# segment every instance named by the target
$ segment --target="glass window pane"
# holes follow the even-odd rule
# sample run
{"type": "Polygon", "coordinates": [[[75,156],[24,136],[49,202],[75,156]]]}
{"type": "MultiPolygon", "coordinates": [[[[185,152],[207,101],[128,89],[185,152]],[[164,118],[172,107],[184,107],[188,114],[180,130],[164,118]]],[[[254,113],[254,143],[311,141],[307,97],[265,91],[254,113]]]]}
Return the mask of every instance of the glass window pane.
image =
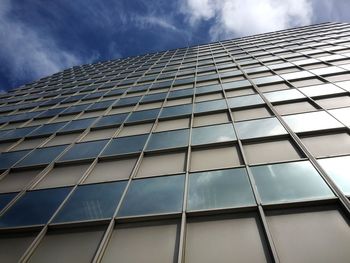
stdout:
{"type": "Polygon", "coordinates": [[[283,115],[299,113],[314,111],[317,109],[309,102],[307,101],[303,101],[301,102],[296,102],[284,104],[274,105],[274,107],[279,114],[283,115]]]}
{"type": "Polygon", "coordinates": [[[328,84],[324,84],[300,88],[300,91],[310,97],[317,96],[332,94],[342,93],[345,91],[330,83],[326,83],[328,84]]]}
{"type": "Polygon", "coordinates": [[[228,103],[230,108],[237,108],[242,107],[255,105],[259,105],[264,104],[264,102],[260,96],[261,95],[256,94],[254,95],[243,96],[231,98],[228,99],[228,103]]]}
{"type": "Polygon", "coordinates": [[[43,224],[47,223],[50,218],[70,191],[71,189],[69,186],[64,188],[58,188],[45,190],[41,190],[28,192],[17,201],[0,219],[0,227],[12,227],[43,224]]]}
{"type": "Polygon", "coordinates": [[[95,141],[83,143],[80,143],[76,144],[71,148],[61,157],[59,161],[68,161],[84,159],[91,159],[97,157],[109,140],[98,140],[100,141],[95,141]]]}
{"type": "Polygon", "coordinates": [[[113,139],[108,145],[106,149],[103,151],[102,156],[109,156],[127,154],[141,152],[146,142],[148,135],[149,134],[145,135],[139,135],[127,137],[113,139]]]}
{"type": "Polygon", "coordinates": [[[161,109],[152,109],[150,110],[146,110],[142,111],[134,112],[129,116],[126,122],[128,123],[142,121],[148,120],[152,120],[156,119],[160,110],[161,109]]]}
{"type": "Polygon", "coordinates": [[[115,262],[117,257],[119,262],[137,263],[143,262],[162,263],[173,263],[177,261],[177,249],[180,231],[180,224],[176,221],[166,221],[164,222],[136,223],[120,225],[114,230],[109,243],[103,256],[102,261],[104,263],[111,262],[115,262]],[[132,248],[138,253],[130,253],[130,248],[132,248]]]}
{"type": "Polygon", "coordinates": [[[234,133],[233,125],[231,124],[224,124],[220,125],[217,125],[198,128],[194,128],[192,131],[192,145],[197,145],[215,143],[230,141],[236,140],[235,131],[234,133]]]}
{"type": "Polygon", "coordinates": [[[99,161],[93,169],[89,175],[83,183],[93,183],[111,181],[121,180],[129,178],[137,160],[136,158],[130,158],[126,159],[117,159],[105,161],[99,161]]]}
{"type": "Polygon", "coordinates": [[[247,120],[254,119],[269,117],[271,116],[271,113],[268,111],[266,107],[257,107],[259,108],[255,108],[240,110],[235,110],[232,112],[234,120],[237,121],[247,120]]]}
{"type": "Polygon", "coordinates": [[[116,114],[114,115],[104,116],[98,120],[96,124],[94,124],[94,127],[104,127],[115,126],[119,126],[125,119],[128,115],[129,114],[116,114]]]}
{"type": "Polygon", "coordinates": [[[248,121],[244,121],[236,123],[236,127],[238,135],[241,139],[245,139],[261,137],[272,136],[276,135],[287,134],[287,132],[276,118],[265,118],[267,119],[252,120],[248,121]]]}
{"type": "Polygon", "coordinates": [[[350,126],[350,107],[346,108],[344,108],[331,110],[328,112],[344,124],[348,126],[350,126]]]}
{"type": "Polygon", "coordinates": [[[188,145],[189,137],[189,129],[186,129],[182,130],[178,130],[165,132],[157,133],[153,133],[148,144],[146,149],[149,150],[155,150],[171,148],[184,147],[188,145]]]}
{"type": "Polygon", "coordinates": [[[24,150],[22,151],[9,152],[1,153],[0,156],[0,170],[5,170],[11,167],[21,159],[27,154],[31,151],[27,150],[24,150]]]}
{"type": "Polygon", "coordinates": [[[298,201],[335,197],[332,192],[312,165],[307,161],[303,161],[301,162],[285,163],[261,166],[251,167],[251,168],[257,187],[259,193],[263,203],[276,203],[298,201]]]}
{"type": "Polygon", "coordinates": [[[137,173],[137,177],[143,177],[161,175],[170,174],[181,173],[185,171],[186,156],[186,152],[174,152],[176,153],[163,154],[145,155],[142,160],[141,164],[137,173]]]}
{"type": "Polygon", "coordinates": [[[97,118],[88,118],[86,119],[82,119],[74,120],[72,121],[68,124],[62,129],[61,128],[60,132],[69,132],[73,131],[84,130],[90,126],[97,118]]]}
{"type": "Polygon", "coordinates": [[[270,262],[268,250],[267,250],[258,217],[254,214],[249,213],[247,214],[239,214],[227,216],[220,216],[201,218],[196,218],[188,219],[186,230],[185,257],[185,262],[202,262],[206,263],[215,262],[270,262]]]}
{"type": "Polygon", "coordinates": [[[350,257],[349,243],[350,241],[350,229],[348,224],[348,220],[343,217],[340,211],[329,208],[320,209],[308,209],[309,211],[298,209],[271,212],[267,214],[267,220],[278,255],[281,262],[348,262],[350,257]]]}
{"type": "Polygon", "coordinates": [[[169,107],[163,108],[163,109],[160,115],[160,118],[165,118],[169,117],[182,116],[191,115],[192,111],[192,104],[186,104],[184,105],[175,106],[169,107]]]}
{"type": "Polygon", "coordinates": [[[4,194],[0,194],[0,211],[9,203],[11,202],[9,201],[13,201],[11,200],[19,193],[6,193],[4,194]]]}
{"type": "Polygon", "coordinates": [[[219,169],[228,168],[241,165],[242,161],[240,155],[236,146],[232,146],[228,147],[221,147],[204,149],[192,150],[191,155],[191,163],[190,167],[191,171],[197,171],[206,170],[219,169]]]}
{"type": "Polygon", "coordinates": [[[113,214],[119,202],[126,185],[125,181],[118,182],[95,184],[79,186],[78,187],[55,218],[54,218],[53,222],[64,222],[97,219],[110,218],[113,214]]]}
{"type": "Polygon", "coordinates": [[[226,103],[224,99],[221,100],[209,101],[197,103],[195,103],[194,113],[202,113],[212,111],[227,109],[227,107],[226,103]]]}
{"type": "Polygon", "coordinates": [[[190,174],[189,179],[189,188],[187,208],[189,210],[193,210],[210,209],[232,207],[254,205],[255,202],[246,171],[242,168],[233,169],[196,173],[190,174]]]}
{"type": "Polygon", "coordinates": [[[36,165],[43,165],[51,163],[54,160],[66,149],[67,145],[63,145],[59,146],[55,146],[44,148],[37,148],[21,161],[16,165],[16,167],[20,167],[36,165]]]}
{"type": "Polygon", "coordinates": [[[275,102],[286,101],[295,99],[304,98],[305,96],[297,90],[295,89],[288,89],[290,90],[285,90],[272,92],[264,93],[264,95],[267,99],[267,100],[271,102],[275,102]]]}
{"type": "Polygon", "coordinates": [[[343,127],[344,126],[326,112],[324,111],[317,111],[319,112],[315,112],[284,116],[283,118],[286,122],[291,128],[294,132],[304,132],[317,130],[330,129],[334,128],[343,127]]]}
{"type": "Polygon", "coordinates": [[[333,97],[321,99],[316,100],[316,101],[318,104],[326,109],[328,109],[346,107],[350,106],[350,96],[340,96],[336,97],[333,97]]]}
{"type": "Polygon", "coordinates": [[[129,216],[153,214],[180,212],[182,208],[185,175],[176,175],[170,176],[151,178],[133,180],[127,193],[120,210],[118,216],[129,216]]]}
{"type": "Polygon", "coordinates": [[[80,228],[65,230],[59,230],[49,231],[44,237],[30,258],[29,262],[41,263],[50,262],[65,262],[69,263],[80,262],[91,262],[105,231],[103,227],[90,227],[88,228],[80,228]]]}
{"type": "Polygon", "coordinates": [[[343,192],[344,194],[349,195],[350,195],[350,173],[349,175],[350,167],[350,156],[343,156],[341,157],[336,157],[332,158],[320,159],[318,161],[326,172],[336,184],[343,192]]]}
{"type": "Polygon", "coordinates": [[[50,171],[45,176],[35,187],[35,189],[49,188],[54,187],[67,186],[76,184],[83,175],[90,165],[90,163],[86,163],[88,164],[77,164],[60,166],[56,166],[50,171]]]}

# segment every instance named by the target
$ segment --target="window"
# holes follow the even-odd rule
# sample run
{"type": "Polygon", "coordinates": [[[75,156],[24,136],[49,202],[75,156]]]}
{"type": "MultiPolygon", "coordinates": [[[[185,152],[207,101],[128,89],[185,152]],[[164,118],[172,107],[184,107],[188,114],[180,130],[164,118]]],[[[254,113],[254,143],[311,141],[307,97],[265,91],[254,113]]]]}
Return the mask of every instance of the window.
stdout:
{"type": "Polygon", "coordinates": [[[76,141],[77,141],[78,137],[80,137],[81,133],[70,133],[68,134],[58,134],[53,137],[50,141],[45,144],[46,147],[53,146],[55,146],[65,144],[70,144],[76,141]]]}
{"type": "Polygon", "coordinates": [[[264,93],[264,95],[269,102],[276,102],[287,101],[296,99],[305,98],[305,97],[302,93],[295,89],[290,89],[288,90],[276,91],[272,92],[264,93]]]}
{"type": "Polygon", "coordinates": [[[0,238],[0,257],[3,262],[19,262],[19,260],[26,250],[29,247],[36,237],[38,233],[34,232],[24,232],[22,233],[16,233],[2,234],[0,238]]]}
{"type": "Polygon", "coordinates": [[[231,146],[229,147],[220,147],[204,149],[192,150],[191,154],[191,158],[190,171],[194,171],[217,169],[229,168],[234,166],[238,166],[242,163],[240,155],[236,146],[231,146]]]}
{"type": "Polygon", "coordinates": [[[211,209],[233,207],[254,205],[255,201],[246,171],[242,168],[230,169],[189,174],[189,187],[187,209],[190,210],[194,210],[211,209]]]}
{"type": "Polygon", "coordinates": [[[155,131],[156,132],[157,132],[180,129],[189,128],[190,121],[189,118],[180,118],[182,119],[164,120],[160,120],[157,125],[155,131]]]}
{"type": "Polygon", "coordinates": [[[107,139],[111,138],[114,134],[115,134],[116,130],[115,128],[111,128],[109,129],[91,130],[81,141],[83,142],[96,140],[107,139]]]}
{"type": "Polygon", "coordinates": [[[44,148],[38,148],[33,151],[16,165],[16,167],[34,166],[37,165],[45,165],[50,163],[53,161],[66,149],[67,145],[63,145],[59,146],[55,146],[44,148]]]}
{"type": "Polygon", "coordinates": [[[236,140],[235,131],[234,133],[233,125],[231,124],[224,124],[220,125],[216,125],[197,128],[192,129],[192,135],[191,144],[194,145],[208,144],[213,143],[217,143],[231,141],[236,140]]]}
{"type": "Polygon", "coordinates": [[[63,162],[64,161],[83,160],[84,159],[92,159],[98,156],[99,154],[105,146],[107,144],[108,140],[98,140],[100,141],[85,142],[76,144],[71,148],[61,157],[59,161],[63,162]]]}
{"type": "Polygon", "coordinates": [[[224,99],[220,100],[208,101],[205,102],[195,103],[195,108],[194,112],[197,113],[202,113],[211,111],[215,111],[220,110],[227,109],[226,103],[224,99]]]}
{"type": "Polygon", "coordinates": [[[83,175],[90,165],[90,163],[86,164],[76,164],[70,165],[56,166],[46,174],[44,178],[35,186],[35,189],[48,188],[54,187],[67,186],[76,184],[83,175]]]}
{"type": "Polygon", "coordinates": [[[118,216],[129,216],[153,214],[170,213],[181,212],[183,199],[184,185],[185,175],[174,175],[172,176],[168,176],[133,180],[126,195],[119,212],[118,216]]]}
{"type": "Polygon", "coordinates": [[[242,107],[255,105],[259,105],[264,104],[264,102],[260,96],[261,95],[256,94],[255,95],[251,95],[238,97],[228,99],[228,104],[230,108],[237,108],[242,107]]]}
{"type": "Polygon", "coordinates": [[[143,123],[145,124],[129,125],[124,126],[118,135],[118,137],[129,136],[142,134],[149,133],[151,130],[153,126],[153,123],[143,123]]]}
{"type": "Polygon", "coordinates": [[[310,79],[294,80],[290,82],[292,83],[294,87],[299,87],[297,88],[301,87],[314,85],[321,84],[323,83],[323,82],[316,78],[308,78],[310,79]]]}
{"type": "Polygon", "coordinates": [[[67,124],[64,128],[59,131],[62,132],[67,132],[84,130],[90,126],[97,118],[90,118],[86,119],[80,119],[71,121],[69,124],[67,124]]]}
{"type": "Polygon", "coordinates": [[[99,161],[95,166],[89,175],[83,183],[93,183],[111,181],[121,180],[129,178],[137,160],[136,158],[127,158],[125,159],[116,159],[104,161],[99,160],[99,161]]]}
{"type": "Polygon", "coordinates": [[[20,160],[31,151],[27,150],[23,150],[21,151],[9,152],[1,153],[0,156],[0,170],[5,170],[11,167],[20,160]]]}
{"type": "Polygon", "coordinates": [[[165,263],[172,263],[177,261],[177,250],[180,231],[180,224],[176,221],[162,221],[164,222],[137,223],[118,225],[112,234],[111,239],[107,247],[101,262],[103,263],[108,262],[114,262],[117,257],[120,262],[137,263],[142,262],[165,263]],[[130,253],[130,248],[132,248],[138,253],[130,253]]]}
{"type": "Polygon", "coordinates": [[[317,130],[329,129],[342,127],[344,126],[326,112],[324,111],[319,111],[317,112],[305,113],[293,115],[285,116],[283,118],[285,121],[291,128],[294,132],[305,132],[317,130]]]}
{"type": "Polygon", "coordinates": [[[170,131],[158,133],[153,133],[148,144],[146,149],[149,151],[152,150],[157,150],[171,148],[184,147],[188,145],[189,135],[189,129],[184,129],[182,130],[170,131]]]}
{"type": "Polygon", "coordinates": [[[70,197],[53,221],[54,223],[61,222],[65,222],[87,220],[96,219],[111,218],[119,202],[126,185],[125,181],[118,182],[95,184],[79,186],[70,197]]]}
{"type": "Polygon", "coordinates": [[[160,115],[160,118],[166,118],[170,117],[191,115],[192,111],[192,104],[187,104],[183,105],[169,107],[163,108],[163,109],[160,115]]]}
{"type": "Polygon", "coordinates": [[[9,171],[11,172],[0,179],[0,193],[3,192],[11,192],[20,191],[27,186],[28,186],[29,183],[33,181],[35,177],[39,174],[41,170],[36,169],[36,170],[13,171],[9,171]]]}
{"type": "Polygon", "coordinates": [[[159,108],[162,106],[163,102],[152,102],[154,103],[139,104],[138,108],[137,106],[137,111],[146,110],[152,109],[159,108]]]}
{"type": "Polygon", "coordinates": [[[161,109],[150,109],[152,110],[147,110],[134,112],[130,115],[126,121],[127,123],[143,121],[149,120],[153,120],[156,119],[160,110],[161,109]]]}
{"type": "Polygon", "coordinates": [[[114,115],[104,116],[97,121],[98,122],[94,124],[94,127],[111,127],[116,126],[116,127],[120,125],[125,119],[128,115],[129,114],[116,114],[114,115]]]}
{"type": "Polygon", "coordinates": [[[300,159],[300,155],[298,150],[295,147],[290,140],[286,139],[279,140],[275,140],[260,142],[247,143],[243,144],[243,148],[249,164],[264,163],[269,163],[283,161],[300,159]]]}
{"type": "Polygon", "coordinates": [[[350,107],[346,108],[344,108],[331,110],[328,112],[344,124],[348,126],[350,126],[350,107]]]}
{"type": "Polygon", "coordinates": [[[300,102],[296,102],[283,104],[275,105],[274,107],[279,114],[284,115],[291,114],[302,113],[306,112],[315,111],[316,109],[310,102],[306,101],[302,101],[300,102]]]}
{"type": "Polygon", "coordinates": [[[235,110],[232,112],[234,120],[237,121],[247,120],[254,119],[262,118],[271,116],[271,114],[266,107],[257,107],[259,108],[255,108],[240,110],[235,110]]]}
{"type": "Polygon", "coordinates": [[[183,172],[185,171],[186,156],[186,152],[177,152],[173,153],[165,154],[149,155],[145,155],[142,161],[139,169],[136,177],[143,177],[160,175],[169,174],[173,174],[183,172]]]}
{"type": "Polygon", "coordinates": [[[333,97],[322,99],[316,100],[317,103],[324,108],[328,109],[337,108],[346,107],[350,106],[350,96],[339,96],[337,97],[333,97]]]}
{"type": "Polygon", "coordinates": [[[350,138],[349,134],[345,133],[336,133],[332,134],[324,134],[320,135],[308,136],[301,137],[301,139],[304,144],[313,155],[317,157],[324,157],[328,156],[346,154],[350,153],[350,138]]]}
{"type": "Polygon", "coordinates": [[[344,91],[333,84],[327,83],[328,84],[317,85],[308,87],[300,88],[300,91],[310,97],[318,96],[332,94],[343,93],[344,91]]]}
{"type": "Polygon", "coordinates": [[[242,96],[246,95],[250,95],[255,94],[255,93],[254,89],[250,88],[243,88],[245,89],[229,90],[228,90],[225,92],[227,97],[229,98],[232,97],[242,96]]]}
{"type": "Polygon", "coordinates": [[[41,190],[28,192],[23,196],[8,210],[6,212],[0,219],[0,227],[12,227],[43,224],[47,223],[50,218],[59,206],[64,199],[72,188],[66,187],[64,188],[58,188],[46,190],[41,190]]]}
{"type": "Polygon", "coordinates": [[[209,101],[210,100],[221,99],[223,98],[223,94],[220,92],[216,93],[206,94],[200,95],[196,95],[195,100],[195,102],[209,101]]]}
{"type": "Polygon", "coordinates": [[[335,196],[312,165],[307,161],[286,163],[250,167],[252,172],[261,198],[264,204],[285,202],[300,201],[315,199],[330,198],[335,196]]]}
{"type": "Polygon", "coordinates": [[[236,123],[236,127],[238,135],[241,139],[245,139],[270,136],[278,135],[287,134],[287,132],[276,118],[265,118],[267,119],[252,120],[248,121],[244,121],[236,123]]]}
{"type": "Polygon", "coordinates": [[[267,220],[277,251],[279,259],[283,262],[347,262],[350,256],[350,250],[347,248],[350,241],[350,232],[348,222],[342,215],[340,211],[329,207],[324,209],[320,208],[307,211],[300,209],[295,209],[279,211],[272,211],[267,214],[267,220]]]}
{"type": "Polygon", "coordinates": [[[229,262],[233,260],[236,262],[270,262],[268,251],[265,245],[263,236],[261,235],[262,231],[258,217],[254,214],[240,214],[225,216],[217,216],[213,217],[188,219],[186,231],[185,254],[185,262],[229,262]]]}
{"type": "Polygon", "coordinates": [[[41,262],[45,261],[56,262],[91,262],[103,236],[104,228],[100,227],[90,227],[88,228],[79,228],[48,231],[39,244],[30,258],[29,262],[41,262]]]}
{"type": "Polygon", "coordinates": [[[108,145],[106,149],[103,151],[102,156],[109,156],[127,154],[136,153],[141,152],[146,142],[148,135],[148,134],[144,135],[139,135],[127,137],[113,139],[108,145]]]}
{"type": "Polygon", "coordinates": [[[268,92],[272,91],[285,90],[290,88],[287,84],[282,82],[283,83],[271,84],[269,85],[259,86],[259,89],[263,92],[268,92]]]}
{"type": "Polygon", "coordinates": [[[37,136],[50,135],[58,131],[64,126],[68,123],[66,122],[61,122],[59,123],[54,123],[46,124],[40,127],[34,131],[29,135],[33,136],[37,136]]]}
{"type": "Polygon", "coordinates": [[[3,193],[5,194],[0,194],[0,211],[13,200],[13,198],[19,193],[3,193]]]}

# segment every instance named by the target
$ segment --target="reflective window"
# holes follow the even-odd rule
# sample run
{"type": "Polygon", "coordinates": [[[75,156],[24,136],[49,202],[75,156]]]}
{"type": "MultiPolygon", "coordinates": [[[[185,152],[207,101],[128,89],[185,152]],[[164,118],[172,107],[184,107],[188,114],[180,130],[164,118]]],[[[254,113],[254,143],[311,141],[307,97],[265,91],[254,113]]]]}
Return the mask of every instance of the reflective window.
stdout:
{"type": "Polygon", "coordinates": [[[266,107],[256,107],[258,108],[253,108],[241,110],[235,110],[232,112],[234,120],[237,121],[247,120],[254,119],[269,117],[272,115],[266,107]]]}
{"type": "Polygon", "coordinates": [[[107,156],[118,155],[134,153],[141,152],[146,142],[148,135],[148,134],[144,135],[140,135],[127,137],[113,139],[108,145],[106,149],[103,151],[102,156],[107,156]]]}
{"type": "Polygon", "coordinates": [[[176,176],[169,176],[152,178],[133,180],[128,191],[118,215],[121,216],[129,216],[153,214],[176,212],[180,212],[182,208],[185,175],[178,175],[176,176]]]}
{"type": "Polygon", "coordinates": [[[261,137],[270,136],[276,135],[287,134],[287,132],[276,118],[265,118],[267,119],[252,120],[248,121],[244,121],[236,123],[236,127],[238,135],[241,139],[245,139],[261,137]]]}
{"type": "Polygon", "coordinates": [[[99,120],[95,125],[94,123],[94,127],[105,127],[114,126],[118,126],[124,121],[128,114],[116,114],[114,115],[104,116],[100,119],[99,120]]]}
{"type": "Polygon", "coordinates": [[[310,102],[306,101],[302,101],[300,102],[287,103],[285,104],[274,105],[274,107],[279,114],[282,115],[293,114],[298,113],[302,113],[306,112],[315,111],[316,109],[310,102]]]}
{"type": "Polygon", "coordinates": [[[283,118],[286,122],[291,128],[294,132],[304,132],[317,130],[330,129],[334,128],[343,127],[344,126],[326,112],[324,111],[317,111],[319,112],[315,112],[284,116],[283,118]]]}
{"type": "Polygon", "coordinates": [[[338,108],[345,107],[349,107],[350,105],[350,96],[336,96],[338,97],[333,97],[321,99],[316,100],[317,104],[321,106],[326,109],[338,108]]]}
{"type": "Polygon", "coordinates": [[[232,124],[221,124],[223,125],[205,126],[207,127],[194,128],[192,131],[192,137],[191,141],[192,145],[196,145],[213,143],[217,143],[236,140],[236,138],[232,124]]]}
{"type": "Polygon", "coordinates": [[[336,86],[330,83],[328,83],[326,84],[318,85],[301,88],[300,87],[300,91],[307,95],[311,97],[316,96],[332,94],[343,93],[344,91],[336,86]]]}
{"type": "Polygon", "coordinates": [[[65,188],[58,188],[46,190],[41,190],[28,192],[17,201],[0,219],[0,227],[11,227],[31,225],[36,225],[43,224],[47,223],[50,218],[64,199],[68,194],[71,188],[67,187],[65,188]]]}
{"type": "Polygon", "coordinates": [[[255,95],[251,95],[238,97],[228,99],[228,103],[230,108],[237,108],[247,106],[264,104],[264,102],[260,96],[261,95],[256,94],[255,95]]]}
{"type": "Polygon", "coordinates": [[[104,147],[107,144],[108,140],[98,140],[100,141],[95,141],[82,143],[78,143],[76,144],[71,148],[61,157],[59,161],[69,161],[83,159],[89,159],[97,157],[104,147]]]}
{"type": "Polygon", "coordinates": [[[119,202],[126,185],[126,181],[117,182],[96,184],[79,186],[74,192],[73,194],[65,204],[53,221],[55,223],[59,222],[63,222],[87,220],[95,219],[110,218],[113,214],[119,202]]]}
{"type": "Polygon", "coordinates": [[[224,99],[220,100],[208,101],[205,102],[195,103],[195,107],[194,111],[195,113],[199,113],[213,111],[227,109],[226,103],[224,99]]]}
{"type": "Polygon", "coordinates": [[[59,131],[62,132],[73,131],[84,130],[90,126],[96,119],[97,118],[87,118],[89,119],[84,119],[74,120],[72,121],[68,124],[62,129],[59,131]]]}
{"type": "Polygon", "coordinates": [[[30,134],[30,136],[35,136],[50,135],[58,131],[69,122],[60,122],[58,123],[54,123],[46,124],[40,127],[30,134]]]}
{"type": "Polygon", "coordinates": [[[13,200],[13,198],[19,193],[3,193],[5,194],[0,194],[0,211],[9,203],[13,200]]]}
{"type": "Polygon", "coordinates": [[[187,209],[190,210],[195,210],[233,207],[254,205],[255,202],[252,190],[250,186],[246,171],[242,168],[237,169],[233,169],[196,173],[190,174],[189,179],[189,187],[187,209]]]}
{"type": "Polygon", "coordinates": [[[155,150],[171,148],[184,147],[188,145],[189,137],[189,129],[185,129],[183,130],[178,130],[165,132],[157,133],[153,133],[147,146],[146,150],[155,150]]]}
{"type": "Polygon", "coordinates": [[[16,165],[16,167],[32,166],[37,165],[43,165],[51,163],[54,160],[66,149],[67,145],[62,145],[60,146],[55,146],[44,148],[37,148],[16,165]]]}
{"type": "Polygon", "coordinates": [[[328,112],[344,124],[348,126],[350,126],[350,107],[346,108],[344,108],[331,110],[328,112]]]}
{"type": "Polygon", "coordinates": [[[271,102],[276,102],[285,101],[302,98],[306,97],[302,94],[302,93],[295,89],[290,89],[288,90],[276,91],[272,92],[264,93],[264,95],[267,99],[267,100],[271,102]]]}
{"type": "Polygon", "coordinates": [[[160,110],[158,109],[150,109],[152,110],[147,110],[135,112],[133,112],[127,120],[126,122],[130,123],[131,122],[143,121],[148,120],[152,120],[156,119],[160,110]]]}
{"type": "Polygon", "coordinates": [[[186,105],[182,105],[176,106],[163,108],[163,109],[160,115],[160,118],[172,117],[179,116],[183,116],[190,115],[192,112],[192,104],[184,104],[186,105]]]}
{"type": "Polygon", "coordinates": [[[31,151],[29,150],[24,150],[22,151],[9,152],[1,153],[0,156],[0,170],[5,170],[11,167],[21,159],[27,154],[31,151]]]}
{"type": "Polygon", "coordinates": [[[258,191],[263,203],[276,203],[298,201],[308,200],[312,199],[329,198],[334,196],[332,192],[312,165],[307,161],[286,163],[251,167],[252,172],[257,186],[258,191]]]}

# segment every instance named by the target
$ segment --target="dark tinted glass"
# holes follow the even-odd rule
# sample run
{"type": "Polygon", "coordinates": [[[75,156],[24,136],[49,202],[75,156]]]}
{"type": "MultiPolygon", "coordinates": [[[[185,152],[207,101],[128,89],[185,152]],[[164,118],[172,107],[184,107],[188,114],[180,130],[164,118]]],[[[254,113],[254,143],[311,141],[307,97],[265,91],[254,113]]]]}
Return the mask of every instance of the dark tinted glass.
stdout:
{"type": "Polygon", "coordinates": [[[100,119],[99,120],[95,125],[94,123],[94,127],[103,127],[114,126],[118,126],[124,121],[128,114],[116,114],[114,115],[104,116],[100,119]]]}
{"type": "Polygon", "coordinates": [[[76,144],[71,148],[61,157],[59,161],[68,161],[82,159],[88,159],[97,157],[100,152],[102,151],[103,147],[107,144],[108,140],[98,140],[100,141],[95,141],[83,143],[80,143],[76,144]]]}
{"type": "Polygon", "coordinates": [[[141,152],[146,142],[148,135],[137,135],[139,136],[134,136],[119,138],[113,139],[102,154],[102,156],[118,155],[123,154],[127,154],[132,153],[141,152]]]}
{"type": "Polygon", "coordinates": [[[160,115],[161,118],[172,117],[179,116],[183,116],[190,115],[192,112],[192,104],[185,104],[187,105],[183,105],[170,107],[163,108],[163,109],[160,115]]]}
{"type": "Polygon", "coordinates": [[[156,133],[152,134],[152,135],[148,144],[146,150],[156,150],[161,149],[172,148],[183,147],[188,145],[189,135],[189,129],[185,129],[183,130],[179,130],[166,132],[156,133]]]}
{"type": "Polygon", "coordinates": [[[0,227],[10,227],[31,225],[44,224],[48,221],[53,214],[72,188],[66,187],[64,188],[59,188],[47,190],[43,190],[28,192],[15,203],[0,219],[0,227]]]}
{"type": "Polygon", "coordinates": [[[4,194],[0,194],[0,212],[15,196],[19,193],[6,193],[4,194]]]}
{"type": "Polygon", "coordinates": [[[208,126],[206,127],[194,128],[192,131],[192,145],[196,145],[214,143],[236,140],[236,138],[232,124],[223,124],[221,125],[208,126]]]}
{"type": "Polygon", "coordinates": [[[198,103],[195,104],[195,108],[194,112],[196,113],[200,113],[205,112],[218,110],[227,109],[226,103],[224,99],[220,100],[218,100],[202,102],[198,103]]]}
{"type": "Polygon", "coordinates": [[[130,115],[126,122],[131,123],[129,122],[134,122],[148,120],[152,120],[156,119],[160,110],[161,109],[154,109],[150,110],[146,110],[142,111],[134,112],[130,115]]]}
{"type": "Polygon", "coordinates": [[[180,175],[176,176],[169,176],[135,180],[132,182],[125,198],[118,216],[126,216],[141,215],[162,213],[175,212],[180,212],[182,208],[184,185],[184,175],[180,175]]]}
{"type": "Polygon", "coordinates": [[[60,222],[75,221],[107,218],[112,216],[120,200],[122,194],[126,185],[125,181],[119,182],[96,184],[80,186],[75,190],[73,194],[55,218],[53,222],[60,222]]]}
{"type": "Polygon", "coordinates": [[[16,167],[20,167],[36,165],[43,165],[51,163],[51,162],[55,159],[64,151],[67,146],[68,145],[59,145],[61,146],[56,146],[44,148],[38,148],[36,149],[16,165],[16,167]]]}
{"type": "Polygon", "coordinates": [[[0,154],[0,170],[5,170],[9,168],[21,159],[28,153],[31,151],[29,150],[24,150],[22,151],[8,152],[0,154]]]}
{"type": "Polygon", "coordinates": [[[35,136],[50,135],[58,131],[68,123],[69,122],[60,122],[58,123],[46,124],[40,127],[30,134],[30,136],[35,136]]]}
{"type": "Polygon", "coordinates": [[[74,131],[83,130],[84,130],[90,126],[96,119],[97,118],[86,118],[88,119],[74,120],[72,121],[63,128],[60,132],[74,131]]]}

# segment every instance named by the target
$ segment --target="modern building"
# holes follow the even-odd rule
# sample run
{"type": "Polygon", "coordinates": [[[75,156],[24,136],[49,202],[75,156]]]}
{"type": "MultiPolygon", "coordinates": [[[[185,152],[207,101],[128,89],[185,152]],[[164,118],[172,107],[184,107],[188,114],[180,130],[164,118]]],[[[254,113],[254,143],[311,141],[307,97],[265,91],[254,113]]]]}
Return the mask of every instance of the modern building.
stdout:
{"type": "Polygon", "coordinates": [[[0,262],[115,262],[121,263],[228,262],[350,262],[350,134],[350,23],[325,23],[197,46],[74,67],[0,95],[0,262]]]}

